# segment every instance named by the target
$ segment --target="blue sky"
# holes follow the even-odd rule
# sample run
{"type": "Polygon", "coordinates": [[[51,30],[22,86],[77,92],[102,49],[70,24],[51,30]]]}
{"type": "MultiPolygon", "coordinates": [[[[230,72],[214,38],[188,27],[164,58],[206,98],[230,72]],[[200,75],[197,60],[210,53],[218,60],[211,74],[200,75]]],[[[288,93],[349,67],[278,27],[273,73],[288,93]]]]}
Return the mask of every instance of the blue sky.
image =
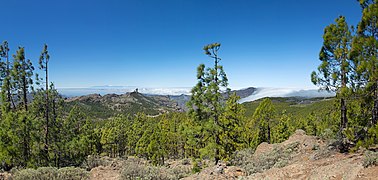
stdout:
{"type": "Polygon", "coordinates": [[[38,58],[44,43],[49,44],[50,56],[50,79],[59,87],[86,87],[104,85],[153,87],[192,87],[196,82],[196,68],[201,62],[211,66],[211,60],[201,51],[204,45],[215,42],[221,42],[220,56],[232,88],[255,87],[283,87],[316,88],[310,81],[310,74],[319,64],[318,55],[322,42],[323,29],[341,15],[345,15],[350,25],[356,25],[361,16],[361,10],[356,0],[236,0],[161,0],[85,0],[43,1],[39,0],[9,1],[2,0],[1,5],[0,41],[8,40],[13,54],[18,46],[25,46],[26,56],[34,62],[37,68],[38,58]]]}

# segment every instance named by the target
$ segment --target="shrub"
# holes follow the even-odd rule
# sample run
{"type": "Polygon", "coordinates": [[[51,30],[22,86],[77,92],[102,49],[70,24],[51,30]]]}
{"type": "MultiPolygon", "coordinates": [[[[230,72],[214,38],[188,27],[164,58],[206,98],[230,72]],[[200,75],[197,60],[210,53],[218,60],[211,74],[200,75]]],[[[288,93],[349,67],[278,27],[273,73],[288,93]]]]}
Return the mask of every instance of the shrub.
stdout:
{"type": "Polygon", "coordinates": [[[325,130],[321,132],[319,136],[321,139],[326,140],[333,139],[335,138],[335,134],[331,129],[327,128],[328,129],[323,129],[325,130]]]}
{"type": "Polygon", "coordinates": [[[71,167],[65,167],[58,170],[58,179],[61,180],[80,180],[89,179],[89,173],[83,169],[79,168],[71,167]]]}
{"type": "Polygon", "coordinates": [[[192,169],[189,167],[178,166],[176,167],[175,167],[171,169],[167,169],[171,175],[175,177],[175,179],[180,179],[191,175],[192,169]]]}
{"type": "Polygon", "coordinates": [[[232,160],[233,164],[241,167],[245,169],[249,175],[252,174],[266,170],[271,168],[274,167],[280,168],[286,166],[292,158],[292,154],[296,151],[299,144],[300,143],[296,142],[283,147],[276,147],[270,152],[263,154],[262,155],[258,157],[254,157],[250,150],[247,150],[239,151],[235,154],[233,159],[232,160]]]}
{"type": "Polygon", "coordinates": [[[327,147],[324,147],[316,149],[315,153],[309,158],[312,160],[317,160],[329,157],[334,153],[334,151],[327,147]]]}
{"type": "Polygon", "coordinates": [[[378,152],[366,151],[364,155],[363,164],[364,167],[366,168],[370,166],[377,166],[378,164],[378,152]]]}
{"type": "Polygon", "coordinates": [[[113,162],[106,157],[102,157],[98,156],[89,155],[85,161],[83,162],[82,167],[89,171],[90,170],[96,167],[103,166],[107,166],[111,164],[113,162]]]}
{"type": "Polygon", "coordinates": [[[144,162],[137,158],[132,158],[127,160],[126,160],[123,165],[124,169],[123,167],[121,174],[121,179],[148,179],[146,180],[155,179],[167,179],[169,178],[165,177],[162,176],[158,167],[149,166],[147,163],[142,163],[144,162]]]}
{"type": "Polygon", "coordinates": [[[235,166],[241,166],[243,165],[251,159],[253,155],[254,151],[253,149],[249,148],[248,149],[238,150],[240,151],[235,151],[231,158],[230,163],[235,166]]]}
{"type": "Polygon", "coordinates": [[[41,167],[37,169],[37,171],[40,177],[40,179],[45,179],[47,180],[56,179],[56,178],[58,174],[58,169],[54,167],[41,167]]]}
{"type": "Polygon", "coordinates": [[[140,164],[125,164],[125,166],[121,174],[121,179],[128,179],[132,180],[134,179],[153,180],[163,180],[176,179],[172,175],[162,168],[151,166],[140,164]]]}
{"type": "Polygon", "coordinates": [[[57,168],[51,167],[40,167],[42,168],[34,169],[28,169],[16,170],[13,177],[14,177],[15,180],[52,180],[57,179],[57,168]]]}
{"type": "Polygon", "coordinates": [[[173,180],[182,178],[187,176],[190,175],[190,169],[179,166],[169,169],[165,167],[153,166],[147,163],[140,159],[136,158],[130,158],[124,162],[123,167],[124,167],[121,172],[121,179],[133,179],[154,180],[173,180]]]}
{"type": "Polygon", "coordinates": [[[88,174],[89,173],[84,170],[79,168],[70,167],[58,169],[54,167],[41,167],[37,169],[27,169],[17,170],[14,172],[13,179],[16,180],[80,180],[87,179],[89,178],[88,174]]]}
{"type": "Polygon", "coordinates": [[[14,176],[14,180],[39,180],[39,175],[40,175],[37,170],[33,169],[22,169],[24,170],[20,170],[15,172],[13,178],[14,176]]]}

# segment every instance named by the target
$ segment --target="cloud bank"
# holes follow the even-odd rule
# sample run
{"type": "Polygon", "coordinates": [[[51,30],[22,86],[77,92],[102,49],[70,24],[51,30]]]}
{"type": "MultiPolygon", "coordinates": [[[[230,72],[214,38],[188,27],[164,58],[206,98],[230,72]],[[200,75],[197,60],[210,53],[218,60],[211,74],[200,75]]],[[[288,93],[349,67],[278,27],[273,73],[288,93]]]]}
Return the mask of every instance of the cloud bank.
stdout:
{"type": "Polygon", "coordinates": [[[304,97],[308,98],[323,97],[331,97],[335,95],[334,93],[330,93],[325,91],[319,91],[315,89],[308,89],[286,88],[257,88],[257,90],[251,95],[247,97],[242,99],[239,101],[240,103],[253,101],[259,99],[266,97],[304,97]]]}

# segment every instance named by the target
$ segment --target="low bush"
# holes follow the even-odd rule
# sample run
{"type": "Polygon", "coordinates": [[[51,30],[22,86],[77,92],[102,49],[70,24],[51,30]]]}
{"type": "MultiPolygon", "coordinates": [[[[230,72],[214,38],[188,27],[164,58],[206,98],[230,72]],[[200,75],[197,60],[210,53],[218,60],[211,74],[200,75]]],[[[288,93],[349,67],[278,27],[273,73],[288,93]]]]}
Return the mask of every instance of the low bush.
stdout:
{"type": "Polygon", "coordinates": [[[370,166],[377,166],[378,164],[378,152],[366,151],[364,155],[363,164],[364,167],[366,168],[370,166]]]}
{"type": "Polygon", "coordinates": [[[80,180],[89,179],[89,173],[83,169],[79,168],[71,167],[65,167],[58,170],[58,179],[61,180],[80,180]]]}
{"type": "Polygon", "coordinates": [[[83,169],[73,167],[69,167],[58,169],[54,167],[41,167],[37,169],[27,169],[17,170],[15,171],[13,176],[12,176],[14,180],[82,180],[89,179],[88,172],[83,169]]]}
{"type": "Polygon", "coordinates": [[[156,180],[173,180],[182,178],[186,177],[190,175],[190,168],[185,168],[181,166],[179,166],[171,168],[167,168],[163,166],[153,166],[142,160],[137,158],[130,158],[124,161],[122,172],[121,170],[121,179],[129,179],[156,180]]]}
{"type": "Polygon", "coordinates": [[[311,155],[310,159],[313,160],[317,160],[330,157],[331,155],[335,153],[334,147],[333,149],[331,146],[331,148],[328,146],[324,146],[326,147],[319,147],[315,149],[312,149],[315,151],[313,155],[311,155]]]}
{"type": "Polygon", "coordinates": [[[245,149],[237,151],[236,150],[231,158],[230,163],[235,166],[240,166],[244,165],[244,164],[252,159],[254,151],[253,149],[249,148],[250,149],[245,149]]]}
{"type": "Polygon", "coordinates": [[[15,180],[45,180],[41,178],[40,179],[40,175],[36,169],[22,169],[24,170],[19,170],[14,173],[13,178],[15,180]]]}
{"type": "Polygon", "coordinates": [[[82,167],[89,171],[92,169],[96,167],[103,166],[107,166],[111,164],[113,162],[107,157],[102,157],[93,155],[89,155],[91,156],[88,156],[84,162],[83,161],[82,167]]]}
{"type": "Polygon", "coordinates": [[[232,163],[245,169],[249,175],[269,169],[273,167],[281,168],[287,165],[291,159],[292,158],[292,154],[296,151],[299,144],[300,143],[296,142],[283,147],[276,147],[270,152],[263,154],[262,155],[258,157],[254,157],[251,150],[249,149],[242,151],[238,151],[236,155],[235,153],[233,160],[232,158],[232,163]]]}

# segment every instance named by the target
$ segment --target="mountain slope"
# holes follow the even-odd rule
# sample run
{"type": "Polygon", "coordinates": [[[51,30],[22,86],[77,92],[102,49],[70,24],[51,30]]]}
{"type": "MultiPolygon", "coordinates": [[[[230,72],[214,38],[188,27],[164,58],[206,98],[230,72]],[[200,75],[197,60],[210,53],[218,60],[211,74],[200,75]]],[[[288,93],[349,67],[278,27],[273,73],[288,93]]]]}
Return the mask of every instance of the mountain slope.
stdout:
{"type": "MultiPolygon", "coordinates": [[[[306,118],[310,113],[315,112],[325,112],[333,109],[334,102],[334,98],[314,98],[292,97],[271,97],[272,103],[274,105],[276,113],[278,114],[283,112],[284,111],[289,114],[292,114],[294,119],[302,118],[306,118]]],[[[246,113],[245,113],[247,117],[252,117],[253,114],[255,110],[258,106],[262,99],[261,99],[250,102],[247,102],[243,103],[244,106],[246,110],[246,113]]]]}
{"type": "Polygon", "coordinates": [[[92,117],[101,118],[107,118],[118,114],[122,114],[126,115],[129,114],[144,113],[148,115],[153,116],[167,112],[174,111],[181,111],[180,107],[174,102],[170,100],[168,96],[147,96],[137,92],[132,92],[119,95],[117,94],[107,94],[103,96],[99,94],[94,94],[66,99],[68,106],[78,106],[83,109],[85,113],[92,117]]]}

